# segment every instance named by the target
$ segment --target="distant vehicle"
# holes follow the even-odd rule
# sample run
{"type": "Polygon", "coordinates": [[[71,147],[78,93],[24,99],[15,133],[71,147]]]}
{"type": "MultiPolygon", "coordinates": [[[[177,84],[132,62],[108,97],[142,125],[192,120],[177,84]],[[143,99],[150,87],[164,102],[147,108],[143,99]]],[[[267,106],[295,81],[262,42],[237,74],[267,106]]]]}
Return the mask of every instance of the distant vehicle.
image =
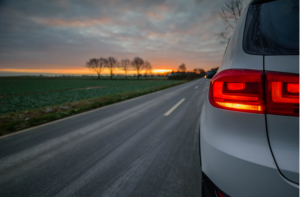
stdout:
{"type": "Polygon", "coordinates": [[[243,12],[225,52],[221,66],[214,76],[207,74],[207,78],[211,78],[209,90],[202,109],[200,124],[200,146],[203,183],[203,191],[206,196],[221,197],[271,197],[280,196],[295,197],[299,195],[299,0],[252,0],[243,12]]]}
{"type": "Polygon", "coordinates": [[[205,78],[211,79],[216,73],[216,71],[208,71],[206,75],[205,74],[205,78]]]}

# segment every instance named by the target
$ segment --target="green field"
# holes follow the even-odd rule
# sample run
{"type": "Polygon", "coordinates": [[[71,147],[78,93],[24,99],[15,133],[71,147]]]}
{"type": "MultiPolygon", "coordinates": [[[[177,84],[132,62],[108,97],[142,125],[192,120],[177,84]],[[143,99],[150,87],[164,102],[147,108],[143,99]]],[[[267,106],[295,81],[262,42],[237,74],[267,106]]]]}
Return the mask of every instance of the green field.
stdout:
{"type": "Polygon", "coordinates": [[[151,88],[154,92],[157,87],[178,83],[179,81],[165,80],[165,78],[161,78],[162,80],[153,79],[143,80],[138,80],[131,78],[128,80],[97,80],[93,78],[70,77],[66,78],[42,77],[4,77],[0,79],[0,114],[5,114],[7,113],[33,109],[77,101],[105,96],[118,94],[128,92],[137,92],[151,88]]]}
{"type": "MultiPolygon", "coordinates": [[[[96,80],[92,77],[85,78],[79,77],[19,77],[0,77],[0,96],[9,95],[23,94],[50,91],[67,90],[72,89],[76,89],[88,87],[103,86],[117,86],[121,84],[125,85],[129,84],[136,83],[136,77],[128,77],[128,81],[123,77],[114,77],[114,80],[109,80],[109,77],[102,77],[101,80],[96,80]]],[[[166,77],[148,77],[147,80],[151,79],[160,80],[166,80],[166,77]]],[[[146,77],[140,77],[142,84],[146,77]]]]}

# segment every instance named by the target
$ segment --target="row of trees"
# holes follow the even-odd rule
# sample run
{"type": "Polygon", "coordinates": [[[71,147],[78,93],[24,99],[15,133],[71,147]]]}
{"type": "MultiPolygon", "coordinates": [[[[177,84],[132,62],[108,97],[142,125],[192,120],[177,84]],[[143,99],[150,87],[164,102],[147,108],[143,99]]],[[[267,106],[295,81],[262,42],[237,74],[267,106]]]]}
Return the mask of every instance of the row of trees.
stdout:
{"type": "MultiPolygon", "coordinates": [[[[180,66],[179,64],[178,70],[177,72],[173,71],[167,75],[169,79],[174,80],[192,80],[198,78],[204,77],[206,74],[205,70],[201,68],[194,68],[193,71],[187,71],[187,68],[185,64],[183,62],[180,66]]],[[[212,71],[213,70],[217,72],[217,71],[219,67],[215,67],[217,68],[213,68],[210,70],[208,71],[212,71]]]]}
{"type": "Polygon", "coordinates": [[[185,64],[183,63],[180,65],[179,66],[177,72],[172,71],[172,72],[167,75],[169,79],[174,80],[192,80],[198,78],[204,77],[206,73],[204,70],[205,69],[198,68],[196,68],[192,71],[187,71],[187,68],[185,64]]]}
{"type": "MultiPolygon", "coordinates": [[[[193,70],[195,74],[197,74],[201,77],[202,77],[207,73],[203,70],[205,69],[200,68],[196,68],[193,70]]],[[[184,63],[182,64],[178,67],[178,72],[186,72],[187,70],[186,66],[184,63]]]]}
{"type": "Polygon", "coordinates": [[[100,79],[101,73],[105,70],[103,69],[108,69],[110,73],[110,79],[112,79],[115,70],[117,69],[121,69],[125,72],[126,80],[128,71],[132,68],[137,72],[137,79],[139,79],[140,74],[144,69],[145,73],[145,77],[146,76],[151,73],[152,69],[150,62],[145,60],[145,61],[141,58],[140,57],[136,57],[131,61],[128,59],[123,59],[119,62],[116,58],[112,57],[108,57],[107,59],[102,57],[98,58],[100,59],[94,58],[90,59],[86,64],[86,67],[93,71],[98,75],[98,79],[100,79]]]}

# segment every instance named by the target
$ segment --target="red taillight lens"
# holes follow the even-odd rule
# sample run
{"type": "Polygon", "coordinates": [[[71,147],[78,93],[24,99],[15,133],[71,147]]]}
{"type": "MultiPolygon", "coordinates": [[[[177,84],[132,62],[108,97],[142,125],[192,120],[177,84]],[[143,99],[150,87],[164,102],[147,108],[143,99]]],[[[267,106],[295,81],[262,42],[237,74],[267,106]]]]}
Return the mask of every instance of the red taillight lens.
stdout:
{"type": "Polygon", "coordinates": [[[267,71],[266,74],[266,88],[267,86],[266,109],[268,114],[286,115],[293,116],[299,116],[299,74],[294,74],[277,72],[273,72],[267,71]]]}
{"type": "Polygon", "coordinates": [[[292,93],[296,93],[299,94],[299,83],[289,83],[288,82],[287,87],[288,92],[292,93]]]}
{"type": "Polygon", "coordinates": [[[226,70],[222,71],[213,77],[211,81],[210,88],[210,93],[209,97],[210,103],[214,106],[219,108],[245,112],[260,113],[260,114],[264,113],[263,94],[262,71],[250,70],[242,69],[244,70],[226,70]]]}
{"type": "Polygon", "coordinates": [[[227,83],[227,88],[230,90],[241,90],[245,89],[245,83],[227,83]]]}

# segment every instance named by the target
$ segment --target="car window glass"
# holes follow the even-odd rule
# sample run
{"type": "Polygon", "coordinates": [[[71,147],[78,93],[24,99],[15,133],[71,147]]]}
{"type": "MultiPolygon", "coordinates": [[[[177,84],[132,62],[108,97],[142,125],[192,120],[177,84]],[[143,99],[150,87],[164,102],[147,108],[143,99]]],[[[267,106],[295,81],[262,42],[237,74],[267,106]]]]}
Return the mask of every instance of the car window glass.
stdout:
{"type": "Polygon", "coordinates": [[[244,51],[251,54],[272,55],[288,55],[299,54],[299,0],[277,0],[271,2],[256,4],[251,5],[248,12],[245,29],[243,44],[244,51]]]}

